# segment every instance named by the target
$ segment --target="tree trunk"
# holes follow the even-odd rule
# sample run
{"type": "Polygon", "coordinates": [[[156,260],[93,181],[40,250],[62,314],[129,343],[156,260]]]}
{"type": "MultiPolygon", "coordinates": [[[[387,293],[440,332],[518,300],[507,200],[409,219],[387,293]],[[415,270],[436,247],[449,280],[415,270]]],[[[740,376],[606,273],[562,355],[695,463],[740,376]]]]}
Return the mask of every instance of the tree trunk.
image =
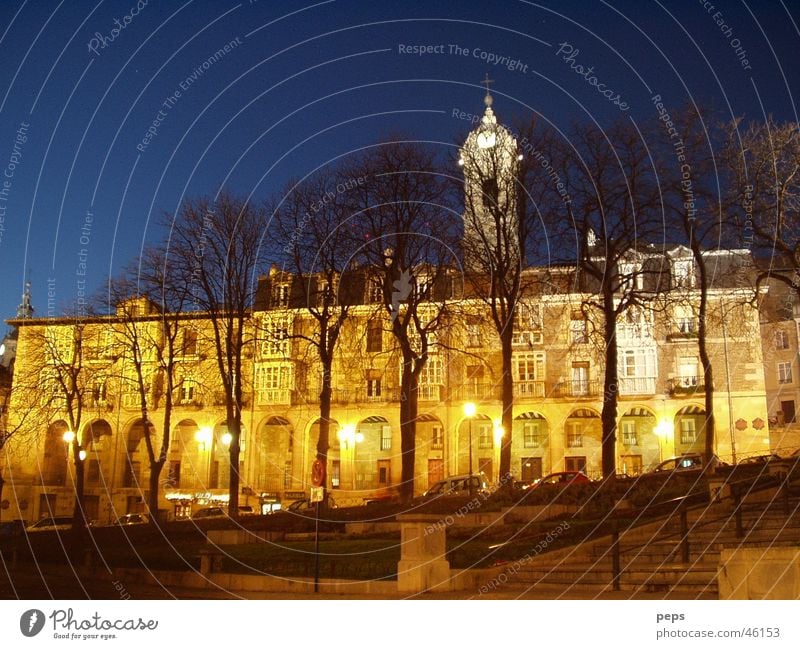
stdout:
{"type": "Polygon", "coordinates": [[[501,421],[504,432],[501,442],[500,455],[500,464],[498,474],[498,483],[501,489],[509,490],[514,486],[511,477],[511,459],[513,424],[513,411],[514,399],[513,386],[512,347],[513,323],[509,323],[502,331],[501,336],[502,358],[502,414],[501,421]]]}
{"type": "Polygon", "coordinates": [[[84,494],[85,472],[84,470],[85,462],[77,456],[77,442],[73,442],[73,453],[75,453],[75,502],[73,511],[72,532],[73,551],[80,550],[83,546],[83,541],[86,535],[88,521],[87,521],[84,507],[85,503],[84,494]]]}
{"type": "Polygon", "coordinates": [[[400,420],[401,436],[401,454],[402,463],[400,493],[402,502],[409,502],[413,497],[414,492],[415,450],[416,422],[418,411],[418,375],[411,369],[413,358],[404,359],[401,386],[400,420]]]}
{"type": "Polygon", "coordinates": [[[327,490],[328,486],[327,477],[327,461],[330,444],[330,423],[332,391],[330,383],[331,369],[330,364],[323,364],[323,385],[320,394],[320,412],[319,429],[316,452],[316,459],[322,463],[322,484],[327,490]]]}
{"type": "MultiPolygon", "coordinates": [[[[5,482],[2,476],[2,474],[0,474],[0,503],[2,503],[2,495],[3,491],[4,483],[5,482]]],[[[0,505],[0,521],[2,521],[2,508],[0,505]]]]}
{"type": "Polygon", "coordinates": [[[229,517],[235,520],[238,519],[238,510],[240,483],[239,467],[240,449],[241,421],[238,415],[229,420],[228,431],[231,435],[230,454],[230,469],[229,492],[228,513],[229,517]]]}
{"type": "Polygon", "coordinates": [[[705,441],[704,450],[704,464],[710,463],[714,455],[715,437],[714,397],[713,370],[707,347],[707,333],[706,320],[708,296],[705,285],[706,281],[705,270],[703,265],[699,268],[700,280],[700,301],[698,319],[698,352],[703,370],[705,415],[701,429],[705,441]]]}
{"type": "Polygon", "coordinates": [[[616,436],[618,392],[618,367],[616,329],[616,313],[614,308],[613,295],[609,292],[604,291],[603,300],[604,321],[605,369],[603,388],[603,404],[601,416],[602,428],[602,470],[604,479],[614,478],[616,474],[616,436]]]}
{"type": "Polygon", "coordinates": [[[155,462],[151,462],[150,469],[149,483],[148,506],[150,522],[155,524],[158,520],[158,510],[160,487],[160,475],[164,465],[164,461],[160,460],[155,462]]]}

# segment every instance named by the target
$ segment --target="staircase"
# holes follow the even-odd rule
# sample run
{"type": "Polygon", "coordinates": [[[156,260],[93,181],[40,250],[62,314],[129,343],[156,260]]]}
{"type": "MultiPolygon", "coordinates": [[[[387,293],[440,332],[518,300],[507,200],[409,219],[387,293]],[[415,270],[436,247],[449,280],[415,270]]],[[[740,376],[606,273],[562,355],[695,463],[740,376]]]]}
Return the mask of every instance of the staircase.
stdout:
{"type": "MultiPolygon", "coordinates": [[[[628,592],[631,598],[644,593],[662,592],[666,596],[688,599],[714,599],[718,598],[717,573],[720,568],[720,553],[723,548],[742,547],[770,547],[800,544],[800,490],[794,488],[788,492],[788,497],[778,488],[773,487],[745,495],[738,502],[733,499],[686,509],[683,527],[688,533],[681,533],[681,517],[679,513],[620,532],[618,544],[619,554],[619,590],[628,592]]],[[[601,592],[614,590],[614,536],[607,536],[541,555],[522,565],[508,578],[505,588],[527,591],[540,588],[568,598],[590,590],[601,592]]]]}

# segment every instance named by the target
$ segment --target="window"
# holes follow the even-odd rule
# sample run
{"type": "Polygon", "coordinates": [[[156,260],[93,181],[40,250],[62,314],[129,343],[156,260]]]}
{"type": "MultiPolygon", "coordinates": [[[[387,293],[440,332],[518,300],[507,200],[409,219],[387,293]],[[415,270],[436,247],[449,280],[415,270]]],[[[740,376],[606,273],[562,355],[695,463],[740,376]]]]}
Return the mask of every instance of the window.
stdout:
{"type": "Polygon", "coordinates": [[[637,263],[619,263],[619,276],[620,290],[623,292],[629,292],[632,290],[642,290],[643,286],[643,277],[641,264],[637,263]]]}
{"type": "Polygon", "coordinates": [[[622,375],[625,377],[634,377],[637,375],[636,368],[636,353],[632,350],[624,350],[622,361],[622,375]]]}
{"type": "Polygon", "coordinates": [[[675,308],[675,325],[677,333],[687,336],[690,336],[697,333],[697,321],[693,310],[690,306],[680,305],[675,308]]]}
{"type": "Polygon", "coordinates": [[[385,425],[381,429],[381,437],[380,450],[390,450],[392,443],[392,433],[391,426],[385,425]]]}
{"type": "Polygon", "coordinates": [[[566,426],[567,440],[567,447],[572,448],[583,447],[583,428],[581,423],[576,421],[568,421],[566,426]]]}
{"type": "Polygon", "coordinates": [[[687,388],[696,387],[698,383],[698,361],[697,357],[681,357],[679,361],[679,383],[681,387],[687,388]]]}
{"type": "Polygon", "coordinates": [[[478,425],[478,447],[482,449],[493,447],[493,436],[492,425],[488,423],[482,423],[478,425]]]}
{"type": "Polygon", "coordinates": [[[369,303],[383,303],[383,288],[382,283],[378,280],[373,279],[369,282],[368,289],[368,294],[367,298],[369,303]]]}
{"type": "Polygon", "coordinates": [[[288,283],[280,283],[275,286],[273,306],[280,307],[286,307],[289,305],[290,287],[288,283]]]}
{"type": "Polygon", "coordinates": [[[694,264],[692,259],[673,260],[673,277],[674,287],[679,288],[693,288],[695,283],[694,272],[694,264]]]}
{"type": "Polygon", "coordinates": [[[340,483],[341,467],[340,460],[331,460],[331,470],[330,474],[331,480],[331,488],[336,489],[340,488],[340,483]]]}
{"type": "Polygon", "coordinates": [[[467,347],[481,347],[481,323],[479,318],[474,316],[468,316],[466,323],[466,341],[467,347]]]}
{"type": "Polygon", "coordinates": [[[257,365],[255,373],[255,387],[256,397],[259,403],[286,403],[293,388],[293,378],[292,366],[288,364],[275,364],[273,365],[257,365]]]}
{"type": "Polygon", "coordinates": [[[292,486],[292,461],[286,461],[284,466],[283,479],[283,490],[291,490],[292,486]]]}
{"type": "Polygon", "coordinates": [[[638,476],[642,473],[643,465],[643,460],[641,455],[621,455],[621,467],[622,473],[632,477],[638,476]]]}
{"type": "Polygon", "coordinates": [[[432,440],[431,445],[432,449],[443,449],[443,427],[435,424],[432,428],[432,440]]]}
{"type": "Polygon", "coordinates": [[[370,399],[379,399],[381,396],[381,378],[367,378],[367,397],[370,399]]]}
{"type": "Polygon", "coordinates": [[[565,456],[565,471],[577,471],[584,472],[586,468],[586,456],[565,456]]]}
{"type": "Polygon", "coordinates": [[[581,396],[589,394],[589,363],[585,361],[572,363],[571,372],[572,379],[571,386],[571,396],[581,396]]]}
{"type": "Polygon", "coordinates": [[[196,382],[192,379],[186,377],[182,382],[179,391],[179,404],[193,404],[198,395],[196,382]]]}
{"type": "Polygon", "coordinates": [[[545,371],[545,354],[542,352],[533,353],[515,354],[513,358],[514,366],[514,376],[515,380],[520,382],[533,381],[539,381],[543,380],[545,371]]]}
{"type": "Polygon", "coordinates": [[[170,461],[169,464],[167,478],[164,486],[166,487],[175,488],[180,487],[181,461],[170,461]]]}
{"type": "Polygon", "coordinates": [[[368,324],[367,333],[367,352],[373,353],[382,351],[382,338],[383,334],[382,323],[380,320],[370,320],[368,324]]]}
{"type": "Polygon", "coordinates": [[[787,332],[782,330],[776,330],[775,333],[775,348],[780,350],[784,350],[789,349],[789,341],[787,332]]]}
{"type": "Polygon", "coordinates": [[[181,344],[181,356],[193,356],[197,354],[197,332],[192,329],[184,329],[181,344]]]}
{"type": "Polygon", "coordinates": [[[125,467],[125,472],[123,480],[123,487],[130,488],[139,486],[139,479],[141,467],[141,463],[136,461],[131,461],[129,456],[125,467]]]}
{"type": "Polygon", "coordinates": [[[273,317],[268,319],[265,325],[265,339],[262,343],[261,352],[263,356],[281,356],[285,357],[289,355],[289,343],[290,321],[288,317],[273,317]]]}
{"type": "Polygon", "coordinates": [[[519,345],[530,345],[542,342],[541,321],[541,305],[528,305],[523,303],[519,303],[516,308],[513,324],[513,331],[512,344],[519,345]]]}
{"type": "Polygon", "coordinates": [[[623,445],[630,446],[635,446],[638,444],[637,435],[637,427],[635,421],[623,421],[622,424],[623,445]]]}
{"type": "Polygon", "coordinates": [[[539,422],[525,422],[523,426],[523,444],[525,448],[538,448],[542,446],[541,430],[539,422]]]}
{"type": "Polygon", "coordinates": [[[696,442],[697,438],[695,420],[690,418],[682,418],[680,424],[680,436],[681,444],[692,444],[696,442]]]}
{"type": "Polygon", "coordinates": [[[778,362],[778,379],[779,383],[784,384],[793,383],[792,372],[792,366],[791,362],[778,362]]]}
{"type": "Polygon", "coordinates": [[[482,185],[482,199],[484,208],[490,209],[494,207],[497,207],[499,195],[498,183],[496,178],[493,177],[483,180],[482,185]]]}
{"type": "Polygon", "coordinates": [[[107,382],[105,378],[96,378],[92,383],[92,405],[97,406],[104,405],[107,401],[107,382]]]}
{"type": "Polygon", "coordinates": [[[581,313],[573,313],[571,317],[570,326],[570,340],[572,344],[583,344],[588,343],[588,325],[586,320],[581,313]]]}

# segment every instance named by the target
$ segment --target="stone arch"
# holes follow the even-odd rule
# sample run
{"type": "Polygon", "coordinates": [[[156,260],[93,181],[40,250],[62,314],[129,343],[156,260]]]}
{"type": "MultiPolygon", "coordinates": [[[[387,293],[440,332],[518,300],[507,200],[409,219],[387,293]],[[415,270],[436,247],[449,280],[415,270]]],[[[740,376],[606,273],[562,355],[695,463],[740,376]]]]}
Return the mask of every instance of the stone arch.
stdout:
{"type": "Polygon", "coordinates": [[[660,441],[655,432],[657,425],[657,417],[653,410],[645,406],[634,405],[629,407],[621,416],[619,421],[617,438],[620,451],[619,456],[618,472],[630,476],[639,476],[647,467],[660,460],[660,441]]]}
{"type": "Polygon", "coordinates": [[[580,407],[572,410],[564,422],[564,470],[581,470],[587,473],[591,478],[600,477],[602,473],[602,428],[600,414],[592,408],[580,407]]]}
{"type": "Polygon", "coordinates": [[[702,433],[706,417],[704,406],[697,404],[688,404],[678,410],[673,421],[673,430],[675,451],[676,455],[693,452],[698,453],[704,452],[705,446],[705,439],[702,433]]]}
{"type": "Polygon", "coordinates": [[[253,441],[254,447],[251,451],[250,456],[254,464],[252,478],[255,488],[260,491],[267,492],[281,492],[292,487],[292,479],[294,467],[294,458],[295,446],[301,447],[300,440],[296,439],[294,428],[289,420],[282,416],[272,415],[263,420],[258,426],[253,441]]]}
{"type": "Polygon", "coordinates": [[[550,458],[550,429],[548,420],[539,411],[527,411],[515,416],[513,423],[514,427],[512,441],[514,448],[512,452],[512,460],[515,455],[519,458],[519,472],[512,465],[512,474],[518,475],[523,482],[530,483],[552,472],[550,458]]]}

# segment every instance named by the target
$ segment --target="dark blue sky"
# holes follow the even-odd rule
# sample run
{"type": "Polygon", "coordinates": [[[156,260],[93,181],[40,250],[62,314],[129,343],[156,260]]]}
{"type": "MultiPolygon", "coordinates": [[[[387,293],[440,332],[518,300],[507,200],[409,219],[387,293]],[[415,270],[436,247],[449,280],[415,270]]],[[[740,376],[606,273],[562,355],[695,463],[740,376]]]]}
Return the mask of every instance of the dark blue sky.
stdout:
{"type": "Polygon", "coordinates": [[[57,309],[73,302],[82,290],[91,294],[107,275],[136,256],[144,240],[160,236],[154,223],[161,212],[173,212],[185,196],[212,195],[224,184],[238,193],[264,198],[288,181],[387,135],[400,132],[450,148],[470,126],[453,111],[482,112],[481,79],[488,73],[494,81],[495,109],[502,122],[531,118],[560,127],[591,119],[604,126],[620,116],[638,121],[654,118],[653,94],[675,107],[690,101],[713,106],[724,114],[796,120],[800,11],[796,3],[715,1],[543,2],[368,2],[341,0],[322,2],[118,0],[93,2],[3,1],[0,5],[0,228],[0,314],[10,318],[16,309],[26,274],[31,278],[37,315],[47,315],[48,278],[57,309]],[[592,66],[598,83],[630,108],[623,111],[572,68],[592,66]],[[423,56],[399,51],[416,45],[434,47],[423,56]]]}

